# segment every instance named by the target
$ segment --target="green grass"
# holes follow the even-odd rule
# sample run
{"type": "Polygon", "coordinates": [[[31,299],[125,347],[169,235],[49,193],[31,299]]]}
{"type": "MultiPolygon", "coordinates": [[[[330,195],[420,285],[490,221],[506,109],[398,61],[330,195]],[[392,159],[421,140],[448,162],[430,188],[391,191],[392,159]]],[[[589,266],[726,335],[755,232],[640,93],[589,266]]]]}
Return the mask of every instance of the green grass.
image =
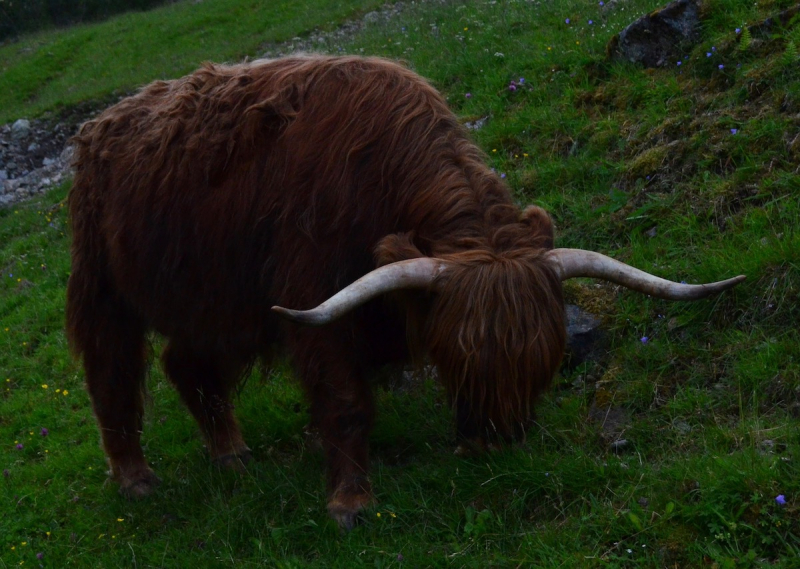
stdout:
{"type": "Polygon", "coordinates": [[[247,56],[258,56],[260,46],[290,39],[318,28],[332,28],[339,22],[381,5],[377,0],[318,0],[300,5],[290,0],[271,0],[267,2],[249,0],[220,0],[196,2],[186,0],[146,12],[130,12],[98,24],[86,24],[62,30],[38,33],[0,48],[0,124],[25,115],[31,117],[62,106],[104,97],[116,92],[126,93],[149,81],[176,77],[195,69],[204,61],[238,61],[247,56]]]}
{"type": "MultiPolygon", "coordinates": [[[[164,482],[155,499],[131,503],[106,482],[105,466],[80,367],[69,358],[62,328],[69,241],[61,202],[68,188],[0,213],[0,467],[9,471],[0,484],[0,567],[36,564],[35,552],[44,552],[44,566],[226,566],[337,567],[370,566],[717,567],[796,566],[800,547],[800,331],[800,186],[796,169],[800,159],[800,65],[787,63],[798,24],[743,48],[734,29],[758,22],[789,3],[713,1],[701,41],[680,64],[654,71],[603,61],[604,46],[613,33],[659,2],[634,0],[603,9],[594,2],[454,2],[413,5],[387,24],[372,25],[353,40],[328,49],[401,58],[437,85],[464,121],[490,117],[475,137],[522,203],[536,203],[551,211],[558,226],[558,245],[597,249],[670,279],[703,282],[746,273],[748,281],[719,297],[695,303],[671,303],[584,281],[567,285],[568,299],[604,317],[608,349],[600,360],[559,376],[538,409],[537,423],[523,447],[466,459],[453,456],[453,423],[441,391],[431,382],[409,391],[376,386],[378,417],[372,442],[374,483],[378,504],[352,533],[341,536],[326,515],[321,455],[303,437],[307,408],[289,370],[253,374],[236,406],[256,461],[246,476],[219,471],[209,464],[194,425],[155,364],[149,381],[151,397],[144,434],[147,455],[164,482]],[[597,419],[609,411],[623,420],[603,430],[597,419]],[[615,435],[630,441],[617,455],[608,446],[615,435]],[[508,83],[522,77],[525,86],[509,92],[508,83]]],[[[175,67],[152,69],[72,100],[183,72],[197,64],[192,55],[175,67]]],[[[122,26],[130,15],[103,24],[38,36],[22,42],[56,42],[70,33],[101,35],[102,26],[122,26]]],[[[182,29],[168,23],[186,7],[179,4],[147,15],[155,28],[182,29]]],[[[219,45],[198,58],[221,60],[242,55],[219,45]]],[[[53,108],[38,99],[5,118],[53,108]]],[[[153,46],[155,61],[179,50],[153,46]]],[[[3,60],[10,70],[26,63],[24,58],[3,60]]],[[[96,74],[91,72],[71,85],[78,90],[96,74]]],[[[193,35],[175,41],[191,52],[193,35]]],[[[219,36],[237,35],[220,23],[219,36]]]]}

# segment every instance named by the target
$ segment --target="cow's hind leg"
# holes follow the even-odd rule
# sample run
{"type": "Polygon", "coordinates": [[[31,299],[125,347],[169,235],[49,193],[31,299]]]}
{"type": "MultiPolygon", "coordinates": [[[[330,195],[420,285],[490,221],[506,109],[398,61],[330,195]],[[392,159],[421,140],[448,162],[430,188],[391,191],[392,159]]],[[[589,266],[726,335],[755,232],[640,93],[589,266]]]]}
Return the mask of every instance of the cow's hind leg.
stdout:
{"type": "Polygon", "coordinates": [[[240,469],[251,459],[251,451],[244,442],[233,411],[234,407],[230,400],[230,393],[244,366],[237,360],[231,360],[198,350],[193,349],[186,344],[174,340],[169,343],[162,356],[165,370],[169,378],[178,390],[183,401],[200,426],[212,459],[222,465],[240,469]]]}
{"type": "Polygon", "coordinates": [[[123,494],[136,498],[150,494],[160,481],[147,464],[140,444],[144,403],[144,383],[146,368],[145,329],[140,320],[132,314],[122,300],[103,298],[93,305],[92,317],[83,319],[79,344],[82,352],[87,386],[98,422],[105,451],[109,461],[112,477],[118,481],[123,494]]]}

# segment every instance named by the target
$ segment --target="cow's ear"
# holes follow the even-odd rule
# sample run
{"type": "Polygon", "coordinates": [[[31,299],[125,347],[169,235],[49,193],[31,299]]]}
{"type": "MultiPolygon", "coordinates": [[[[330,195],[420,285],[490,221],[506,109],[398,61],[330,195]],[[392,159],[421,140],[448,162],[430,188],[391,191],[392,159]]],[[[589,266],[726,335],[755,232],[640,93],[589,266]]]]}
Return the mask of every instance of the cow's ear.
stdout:
{"type": "Polygon", "coordinates": [[[554,225],[550,216],[545,210],[538,206],[532,205],[524,209],[521,216],[521,222],[529,226],[536,246],[551,249],[554,243],[554,225]]]}
{"type": "Polygon", "coordinates": [[[413,232],[411,233],[405,233],[388,235],[380,240],[375,249],[374,257],[377,265],[381,266],[395,262],[422,257],[426,256],[413,244],[413,232]]]}

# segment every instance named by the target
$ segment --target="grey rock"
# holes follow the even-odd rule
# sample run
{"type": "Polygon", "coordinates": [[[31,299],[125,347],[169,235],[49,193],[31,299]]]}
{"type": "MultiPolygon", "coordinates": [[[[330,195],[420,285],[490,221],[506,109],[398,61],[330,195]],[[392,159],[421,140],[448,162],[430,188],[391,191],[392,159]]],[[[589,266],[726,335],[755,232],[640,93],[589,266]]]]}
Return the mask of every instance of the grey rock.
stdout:
{"type": "Polygon", "coordinates": [[[622,60],[640,64],[646,67],[661,67],[676,61],[686,49],[700,39],[700,0],[677,0],[638,19],[612,38],[606,48],[607,56],[613,60],[622,60]]]}
{"type": "Polygon", "coordinates": [[[589,408],[587,419],[592,423],[598,426],[598,433],[601,439],[610,445],[613,450],[615,442],[618,448],[622,448],[628,443],[623,437],[624,434],[631,422],[630,412],[623,407],[615,406],[598,405],[595,400],[589,408]],[[625,441],[621,443],[618,441],[625,441]]]}
{"type": "Polygon", "coordinates": [[[68,166],[70,164],[73,158],[74,152],[74,147],[71,145],[67,145],[60,154],[59,159],[68,166]]]}
{"type": "Polygon", "coordinates": [[[572,369],[591,358],[598,352],[604,338],[600,319],[574,305],[566,305],[567,355],[564,366],[567,370],[572,369]]]}
{"type": "Polygon", "coordinates": [[[33,142],[28,147],[26,152],[33,153],[37,152],[40,148],[40,147],[37,143],[33,142]]]}
{"type": "Polygon", "coordinates": [[[675,420],[673,423],[673,427],[676,431],[682,435],[686,435],[690,433],[692,429],[691,425],[685,421],[681,420],[675,420]]]}
{"type": "Polygon", "coordinates": [[[467,129],[472,130],[479,130],[484,127],[488,120],[488,116],[485,116],[474,121],[466,122],[465,125],[467,129]]]}
{"type": "Polygon", "coordinates": [[[30,136],[31,132],[30,122],[25,119],[19,119],[14,122],[11,128],[11,135],[13,140],[17,141],[21,140],[30,136]]]}
{"type": "Polygon", "coordinates": [[[6,170],[0,170],[0,181],[3,181],[8,179],[8,175],[6,170]]]}
{"type": "Polygon", "coordinates": [[[610,449],[614,452],[620,452],[629,446],[629,442],[627,439],[620,439],[613,441],[610,445],[610,449]]]}
{"type": "Polygon", "coordinates": [[[368,13],[364,15],[363,20],[368,23],[374,23],[379,21],[381,16],[379,12],[375,11],[368,13]]]}

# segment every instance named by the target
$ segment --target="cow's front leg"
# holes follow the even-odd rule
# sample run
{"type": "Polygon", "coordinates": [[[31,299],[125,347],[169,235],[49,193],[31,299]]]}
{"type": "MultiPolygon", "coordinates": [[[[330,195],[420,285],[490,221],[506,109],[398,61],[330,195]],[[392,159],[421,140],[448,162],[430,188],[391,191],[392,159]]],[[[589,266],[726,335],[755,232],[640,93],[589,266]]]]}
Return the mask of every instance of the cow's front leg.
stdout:
{"type": "Polygon", "coordinates": [[[369,454],[368,443],[373,421],[373,407],[369,387],[363,379],[352,374],[344,374],[337,378],[324,379],[314,387],[312,398],[312,421],[318,428],[322,439],[327,469],[328,511],[342,529],[351,530],[355,524],[358,513],[373,500],[368,475],[369,454]]]}
{"type": "Polygon", "coordinates": [[[369,451],[368,447],[369,435],[373,424],[374,412],[371,391],[363,371],[350,360],[351,347],[341,343],[342,334],[320,334],[318,330],[313,341],[307,337],[300,354],[295,353],[296,361],[311,399],[312,426],[318,430],[323,444],[327,468],[328,510],[331,516],[342,529],[349,530],[354,527],[359,512],[373,500],[368,474],[369,451]]]}

